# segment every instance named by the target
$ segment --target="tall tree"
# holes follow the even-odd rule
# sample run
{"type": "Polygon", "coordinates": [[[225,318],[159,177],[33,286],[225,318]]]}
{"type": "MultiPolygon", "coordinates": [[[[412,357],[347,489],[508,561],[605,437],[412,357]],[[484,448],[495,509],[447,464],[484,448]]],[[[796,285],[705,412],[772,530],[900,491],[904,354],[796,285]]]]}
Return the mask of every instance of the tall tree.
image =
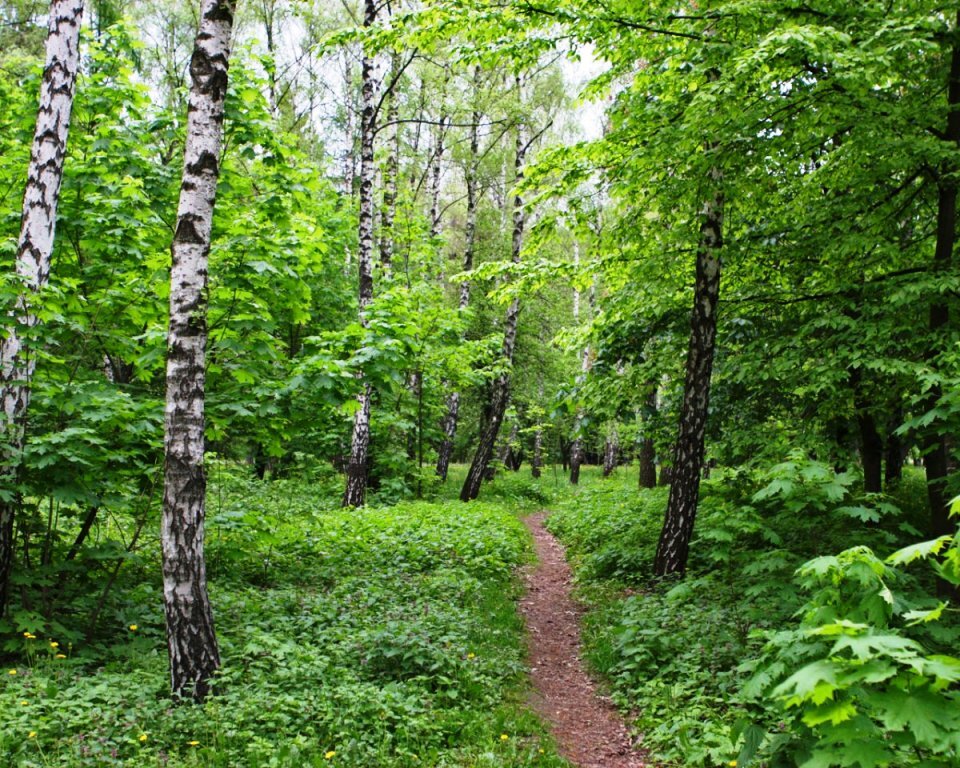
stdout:
{"type": "Polygon", "coordinates": [[[39,105],[23,202],[21,225],[16,257],[16,270],[19,288],[15,304],[10,311],[12,323],[0,337],[0,396],[3,402],[3,421],[0,439],[3,462],[0,471],[0,566],[0,616],[6,611],[13,560],[14,519],[19,502],[16,485],[20,460],[24,447],[26,419],[30,398],[30,387],[36,365],[36,357],[29,348],[38,323],[38,295],[47,284],[50,273],[58,203],[79,61],[79,37],[84,0],[52,0],[50,8],[45,64],[41,84],[39,105]]]}
{"type": "MultiPolygon", "coordinates": [[[[479,200],[477,182],[479,155],[479,124],[482,116],[477,105],[481,74],[481,68],[476,66],[473,75],[473,89],[474,107],[469,132],[469,153],[466,164],[465,181],[467,202],[465,228],[465,243],[463,261],[463,272],[470,271],[473,267],[476,236],[478,204],[479,200]]],[[[453,451],[458,422],[461,393],[455,390],[448,395],[446,414],[442,423],[443,439],[439,448],[436,469],[436,474],[445,481],[453,451]]],[[[465,312],[470,302],[470,282],[465,280],[459,285],[458,302],[461,313],[465,312]]]]}
{"type": "MultiPolygon", "coordinates": [[[[504,334],[500,358],[505,369],[492,382],[489,404],[489,418],[481,433],[476,451],[460,494],[461,501],[469,501],[477,498],[495,447],[504,416],[509,402],[511,377],[509,367],[512,363],[516,341],[519,316],[521,306],[519,297],[515,297],[508,308],[504,321],[504,334]]],[[[519,188],[524,176],[525,156],[530,144],[526,143],[522,120],[516,126],[515,181],[513,204],[513,223],[511,253],[512,262],[520,264],[526,218],[524,204],[519,188]]],[[[516,77],[517,93],[521,97],[521,79],[516,77]]]]}
{"type": "MultiPolygon", "coordinates": [[[[704,446],[717,325],[716,313],[719,297],[724,200],[722,189],[722,171],[716,165],[709,173],[710,192],[704,204],[696,261],[694,296],[684,389],[668,504],[655,558],[654,571],[659,576],[685,572],[697,508],[704,453],[704,446]]],[[[707,151],[717,151],[717,144],[712,144],[707,151]]],[[[710,78],[715,80],[716,74],[711,73],[710,78]]]]}
{"type": "Polygon", "coordinates": [[[164,599],[172,692],[176,696],[201,700],[209,693],[212,679],[220,662],[206,580],[204,533],[206,477],[203,463],[205,443],[205,375],[207,332],[207,282],[212,223],[219,168],[234,10],[233,0],[204,0],[190,68],[191,78],[183,172],[172,252],[169,331],[167,345],[164,496],[161,537],[163,561],[164,599]]]}
{"type": "MultiPolygon", "coordinates": [[[[365,310],[373,299],[374,205],[374,142],[376,130],[376,109],[377,89],[374,58],[369,52],[365,52],[362,61],[362,84],[359,239],[358,265],[359,283],[358,293],[360,321],[366,328],[365,310]]],[[[364,381],[357,397],[358,407],[355,414],[351,442],[351,454],[346,470],[346,485],[342,502],[343,507],[355,507],[364,505],[368,476],[368,458],[370,437],[371,389],[369,382],[364,381]]],[[[376,0],[365,0],[364,27],[369,28],[376,24],[377,8],[376,0]]]]}

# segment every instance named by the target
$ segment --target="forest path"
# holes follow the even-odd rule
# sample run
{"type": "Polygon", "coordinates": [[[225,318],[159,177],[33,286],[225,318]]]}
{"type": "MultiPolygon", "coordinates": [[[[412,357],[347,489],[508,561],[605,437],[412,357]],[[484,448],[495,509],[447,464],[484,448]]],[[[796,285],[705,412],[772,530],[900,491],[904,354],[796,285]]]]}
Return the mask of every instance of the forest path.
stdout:
{"type": "Polygon", "coordinates": [[[540,511],[523,520],[533,535],[538,564],[525,572],[527,591],[519,606],[526,622],[533,687],[532,704],[534,709],[549,723],[562,755],[579,768],[643,768],[646,764],[642,754],[635,750],[628,730],[611,703],[598,695],[595,684],[586,673],[580,657],[580,636],[579,619],[583,611],[571,596],[572,575],[561,544],[543,525],[548,511],[540,511]]]}

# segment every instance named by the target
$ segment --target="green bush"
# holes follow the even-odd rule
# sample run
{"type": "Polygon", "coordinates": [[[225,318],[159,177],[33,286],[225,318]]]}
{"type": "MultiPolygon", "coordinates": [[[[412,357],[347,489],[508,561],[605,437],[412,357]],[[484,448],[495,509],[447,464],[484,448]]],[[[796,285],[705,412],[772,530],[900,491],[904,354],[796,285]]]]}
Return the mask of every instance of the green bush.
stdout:
{"type": "MultiPolygon", "coordinates": [[[[891,633],[888,618],[937,607],[927,597],[934,583],[928,574],[906,577],[897,566],[883,564],[885,578],[898,587],[894,610],[869,580],[872,569],[854,558],[848,575],[828,587],[815,581],[816,569],[826,563],[845,563],[831,554],[857,543],[861,554],[905,544],[925,525],[925,486],[908,470],[892,497],[857,493],[858,478],[794,453],[783,463],[764,469],[721,470],[703,484],[688,574],[683,582],[651,580],[652,562],[667,497],[665,488],[639,492],[616,484],[583,488],[562,502],[548,523],[569,548],[581,596],[591,607],[585,619],[586,657],[609,683],[614,701],[631,716],[646,745],[659,758],[678,765],[711,768],[734,761],[792,765],[808,758],[823,733],[802,722],[810,702],[795,690],[777,688],[808,663],[827,657],[837,638],[809,634],[818,627],[850,621],[843,631],[867,638],[874,632],[891,633]],[[818,624],[797,624],[795,616],[811,616],[803,590],[814,590],[820,605],[834,614],[816,613],[818,624]]],[[[928,664],[919,658],[943,655],[953,631],[944,612],[942,620],[916,623],[902,636],[918,644],[901,667],[928,664]]],[[[911,693],[945,686],[951,668],[902,687],[911,693]]],[[[950,739],[951,714],[932,718],[938,740],[950,739]]],[[[932,760],[944,743],[910,744],[932,760]]],[[[879,728],[864,743],[874,738],[897,740],[879,728]]],[[[846,663],[856,665],[862,661],[848,651],[846,663]]],[[[940,703],[948,713],[946,687],[940,703]]],[[[815,762],[811,766],[857,764],[815,762]]],[[[902,762],[863,763],[896,766],[902,762]]]]}

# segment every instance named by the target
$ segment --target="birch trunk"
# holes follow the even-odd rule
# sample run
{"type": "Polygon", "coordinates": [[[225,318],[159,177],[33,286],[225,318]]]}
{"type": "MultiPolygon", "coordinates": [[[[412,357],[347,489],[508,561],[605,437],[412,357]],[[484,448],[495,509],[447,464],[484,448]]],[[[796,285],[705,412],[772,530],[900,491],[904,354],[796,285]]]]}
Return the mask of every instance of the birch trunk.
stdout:
{"type": "Polygon", "coordinates": [[[191,78],[183,174],[172,251],[170,310],[166,379],[164,496],[161,533],[165,612],[172,692],[176,696],[201,700],[210,692],[211,682],[220,662],[206,580],[204,552],[204,528],[206,477],[204,467],[204,412],[208,257],[219,166],[234,7],[230,0],[203,0],[199,27],[190,66],[191,78]]]}
{"type": "MultiPolygon", "coordinates": [[[[462,502],[476,499],[494,450],[497,438],[510,397],[510,370],[506,370],[493,381],[490,405],[490,418],[481,434],[477,449],[460,494],[462,502]]],[[[520,303],[519,298],[515,298],[508,309],[504,323],[504,338],[501,355],[502,361],[508,369],[512,362],[516,340],[520,303]]],[[[515,190],[513,210],[512,261],[519,264],[522,248],[525,223],[525,213],[521,195],[515,190]]],[[[515,167],[515,185],[522,183],[526,148],[522,126],[517,127],[515,167]]]]}
{"type": "Polygon", "coordinates": [[[392,89],[389,95],[387,118],[387,122],[390,127],[389,151],[383,176],[383,207],[381,218],[380,261],[385,273],[391,270],[394,251],[394,224],[396,212],[398,185],[400,141],[399,106],[396,90],[399,86],[399,74],[401,67],[400,54],[395,52],[391,55],[391,67],[392,89]]]}
{"type": "MultiPolygon", "coordinates": [[[[374,246],[374,147],[376,104],[376,84],[373,58],[366,54],[362,61],[362,103],[361,126],[360,193],[358,270],[359,276],[359,310],[361,325],[367,326],[366,309],[373,298],[372,266],[374,246]]],[[[351,455],[346,471],[346,484],[342,507],[356,507],[364,505],[368,474],[368,457],[370,437],[370,403],[372,392],[369,384],[365,383],[357,397],[358,405],[354,420],[351,443],[351,455]]],[[[365,0],[364,27],[372,27],[376,20],[377,8],[374,0],[365,0]]]]}
{"type": "Polygon", "coordinates": [[[613,472],[617,465],[617,455],[619,451],[619,437],[616,424],[612,428],[605,441],[604,454],[603,477],[609,477],[613,472]]]}
{"type": "Polygon", "coordinates": [[[443,157],[445,150],[445,142],[446,124],[448,119],[446,115],[442,115],[439,122],[430,170],[429,189],[431,204],[429,213],[430,221],[430,237],[435,238],[440,234],[441,212],[440,206],[443,157]]]}
{"type": "MultiPolygon", "coordinates": [[[[482,116],[476,108],[472,115],[472,121],[470,129],[470,152],[465,177],[467,200],[465,231],[465,248],[463,260],[463,272],[472,270],[475,246],[478,202],[477,187],[477,165],[479,153],[479,123],[482,116]]],[[[436,474],[446,482],[457,429],[460,399],[460,392],[452,391],[447,400],[447,412],[442,425],[444,436],[438,452],[436,474]]],[[[462,315],[468,307],[470,300],[470,283],[465,280],[459,285],[459,308],[462,315]]],[[[481,69],[477,66],[474,71],[474,85],[475,99],[480,83],[481,69]]]]}
{"type": "Polygon", "coordinates": [[[36,359],[27,345],[39,321],[35,307],[37,296],[48,282],[55,236],[56,216],[79,60],[79,35],[83,9],[83,0],[55,0],[51,3],[45,58],[36,123],[23,201],[15,268],[20,286],[18,298],[10,313],[12,322],[0,335],[0,396],[3,402],[3,421],[0,440],[3,461],[0,470],[0,487],[11,495],[0,503],[0,617],[6,611],[13,560],[14,521],[18,502],[15,491],[19,464],[24,447],[26,419],[36,359]]]}
{"type": "MultiPolygon", "coordinates": [[[[570,483],[575,485],[579,483],[580,470],[584,459],[583,442],[581,434],[584,415],[582,408],[578,408],[574,424],[574,437],[570,449],[570,483]]],[[[591,352],[588,345],[583,351],[581,361],[581,379],[586,379],[591,366],[591,352]]]]}
{"type": "Polygon", "coordinates": [[[655,558],[654,569],[657,576],[685,573],[696,514],[704,451],[704,441],[708,410],[716,331],[716,318],[721,272],[720,252],[722,248],[723,198],[721,191],[722,173],[718,167],[710,171],[710,180],[716,192],[705,204],[696,258],[696,277],[685,383],[668,504],[655,558]]]}

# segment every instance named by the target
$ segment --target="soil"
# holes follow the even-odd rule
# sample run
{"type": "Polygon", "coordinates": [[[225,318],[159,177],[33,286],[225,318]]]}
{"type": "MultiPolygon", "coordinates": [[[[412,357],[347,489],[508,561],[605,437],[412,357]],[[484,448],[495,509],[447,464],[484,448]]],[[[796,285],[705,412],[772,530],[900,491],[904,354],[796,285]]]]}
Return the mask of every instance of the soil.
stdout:
{"type": "Polygon", "coordinates": [[[525,573],[527,591],[520,608],[526,621],[533,688],[532,706],[550,726],[562,755],[578,768],[642,768],[648,764],[610,701],[598,694],[597,686],[586,673],[580,657],[580,634],[579,621],[583,610],[571,597],[571,571],[566,562],[563,546],[543,527],[547,512],[541,511],[524,520],[534,538],[538,564],[525,573]]]}

